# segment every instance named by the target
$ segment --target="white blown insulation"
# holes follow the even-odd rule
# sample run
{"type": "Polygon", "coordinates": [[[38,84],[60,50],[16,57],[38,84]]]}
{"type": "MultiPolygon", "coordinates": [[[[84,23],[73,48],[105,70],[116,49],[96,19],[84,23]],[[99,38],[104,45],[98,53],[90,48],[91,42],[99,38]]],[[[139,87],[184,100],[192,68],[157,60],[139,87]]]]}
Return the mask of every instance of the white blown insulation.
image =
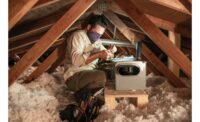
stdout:
{"type": "MultiPolygon", "coordinates": [[[[21,84],[23,78],[30,74],[35,68],[31,66],[21,77],[18,81],[13,84],[9,89],[9,122],[60,122],[59,114],[59,110],[63,109],[68,104],[74,102],[73,93],[67,90],[64,81],[62,77],[63,71],[63,67],[58,67],[56,72],[52,74],[44,73],[38,78],[30,83],[26,84],[21,84]]],[[[115,110],[110,110],[105,104],[101,109],[100,114],[94,122],[191,122],[191,89],[187,88],[176,89],[171,86],[164,77],[157,76],[153,76],[148,76],[147,81],[148,86],[146,90],[149,95],[149,103],[146,107],[142,109],[138,108],[127,99],[120,100],[118,105],[115,110]]]]}

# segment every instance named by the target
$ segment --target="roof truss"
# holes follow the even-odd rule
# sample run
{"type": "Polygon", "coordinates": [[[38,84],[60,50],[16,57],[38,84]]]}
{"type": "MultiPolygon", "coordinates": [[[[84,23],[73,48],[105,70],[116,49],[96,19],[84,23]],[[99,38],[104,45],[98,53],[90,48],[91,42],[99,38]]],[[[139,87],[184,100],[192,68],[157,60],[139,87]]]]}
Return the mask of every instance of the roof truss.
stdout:
{"type": "MultiPolygon", "coordinates": [[[[169,78],[169,82],[176,87],[183,87],[185,86],[178,77],[173,74],[155,55],[147,46],[143,44],[142,48],[142,52],[145,57],[153,64],[155,68],[159,71],[165,76],[169,78]]],[[[135,37],[134,33],[132,33],[124,23],[114,14],[112,13],[114,12],[108,11],[103,14],[111,21],[111,24],[112,22],[123,35],[124,33],[124,35],[128,40],[132,42],[133,37],[135,37]],[[124,28],[126,28],[126,31],[124,31],[124,28]]]]}
{"type": "Polygon", "coordinates": [[[94,4],[96,0],[79,0],[60,18],[54,25],[33,47],[23,56],[21,60],[20,60],[10,69],[9,74],[9,85],[10,85],[23,73],[27,67],[33,64],[51,45],[68,29],[84,12],[93,4],[94,4]],[[68,20],[67,22],[65,21],[68,20]]]}
{"type": "Polygon", "coordinates": [[[185,56],[183,52],[179,49],[163,34],[160,29],[156,27],[156,26],[151,20],[146,17],[146,15],[137,8],[134,3],[133,3],[129,0],[123,1],[119,0],[115,0],[116,2],[130,17],[146,34],[149,38],[151,38],[153,42],[175,62],[177,63],[187,76],[191,78],[191,61],[185,56]]]}
{"type": "Polygon", "coordinates": [[[24,15],[36,4],[38,0],[18,0],[16,3],[16,0],[9,0],[9,30],[11,30],[24,15]]]}

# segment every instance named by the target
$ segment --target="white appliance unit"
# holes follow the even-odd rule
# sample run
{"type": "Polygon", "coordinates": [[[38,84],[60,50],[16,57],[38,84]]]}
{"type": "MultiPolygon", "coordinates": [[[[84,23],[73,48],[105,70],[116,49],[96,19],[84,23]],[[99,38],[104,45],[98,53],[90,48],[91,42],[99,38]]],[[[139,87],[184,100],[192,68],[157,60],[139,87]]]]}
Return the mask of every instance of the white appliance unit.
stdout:
{"type": "Polygon", "coordinates": [[[117,62],[115,65],[115,86],[116,90],[134,90],[145,89],[146,87],[146,62],[144,61],[128,61],[124,62],[117,62]]]}

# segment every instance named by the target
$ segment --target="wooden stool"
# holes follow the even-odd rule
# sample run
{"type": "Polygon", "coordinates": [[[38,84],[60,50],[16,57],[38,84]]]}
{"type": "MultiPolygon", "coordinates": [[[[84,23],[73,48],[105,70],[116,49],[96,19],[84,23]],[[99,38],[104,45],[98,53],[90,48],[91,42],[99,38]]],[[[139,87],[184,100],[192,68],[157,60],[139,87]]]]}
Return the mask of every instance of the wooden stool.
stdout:
{"type": "Polygon", "coordinates": [[[148,103],[148,94],[141,90],[134,91],[126,90],[121,91],[115,90],[113,90],[115,89],[111,87],[107,87],[106,89],[105,87],[105,93],[104,91],[105,99],[105,103],[109,108],[114,109],[115,109],[116,105],[117,107],[117,103],[116,99],[119,98],[136,98],[137,102],[137,106],[141,108],[146,106],[148,103]]]}

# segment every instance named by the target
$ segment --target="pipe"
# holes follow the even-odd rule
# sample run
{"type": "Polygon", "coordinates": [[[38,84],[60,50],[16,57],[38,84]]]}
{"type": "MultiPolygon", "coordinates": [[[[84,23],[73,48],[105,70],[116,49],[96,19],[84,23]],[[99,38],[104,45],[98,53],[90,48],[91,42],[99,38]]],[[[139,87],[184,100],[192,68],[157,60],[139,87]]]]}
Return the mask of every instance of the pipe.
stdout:
{"type": "Polygon", "coordinates": [[[131,47],[135,49],[136,55],[135,53],[136,60],[141,60],[142,42],[140,41],[136,42],[136,44],[134,45],[132,44],[128,41],[115,40],[111,39],[113,40],[109,39],[101,39],[102,44],[105,45],[112,45],[124,47],[131,47]]]}
{"type": "Polygon", "coordinates": [[[109,39],[101,39],[102,44],[105,45],[112,45],[126,47],[133,47],[135,46],[128,41],[116,40],[111,39],[113,40],[109,39]]]}

